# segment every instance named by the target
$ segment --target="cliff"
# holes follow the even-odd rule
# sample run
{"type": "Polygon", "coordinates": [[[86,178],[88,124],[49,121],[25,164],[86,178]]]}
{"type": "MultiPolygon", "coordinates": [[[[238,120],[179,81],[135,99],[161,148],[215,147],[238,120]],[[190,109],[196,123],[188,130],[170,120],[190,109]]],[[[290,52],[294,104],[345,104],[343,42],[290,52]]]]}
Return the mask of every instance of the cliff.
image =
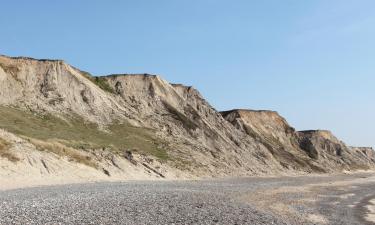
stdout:
{"type": "Polygon", "coordinates": [[[34,168],[34,175],[42,177],[46,174],[67,173],[73,168],[82,167],[88,169],[97,176],[124,178],[133,177],[179,178],[227,176],[240,176],[273,174],[278,175],[318,172],[334,172],[346,170],[375,168],[372,150],[348,147],[328,132],[318,131],[297,132],[280,116],[273,111],[234,110],[220,113],[212,107],[195,88],[177,84],[171,84],[158,76],[146,74],[123,74],[95,77],[72,66],[61,60],[40,60],[22,57],[14,58],[0,55],[0,137],[5,144],[1,148],[4,153],[0,160],[8,174],[18,170],[22,174],[25,168],[34,168]],[[139,171],[132,174],[143,174],[133,176],[123,171],[139,171]],[[50,170],[61,162],[58,170],[50,170]]]}

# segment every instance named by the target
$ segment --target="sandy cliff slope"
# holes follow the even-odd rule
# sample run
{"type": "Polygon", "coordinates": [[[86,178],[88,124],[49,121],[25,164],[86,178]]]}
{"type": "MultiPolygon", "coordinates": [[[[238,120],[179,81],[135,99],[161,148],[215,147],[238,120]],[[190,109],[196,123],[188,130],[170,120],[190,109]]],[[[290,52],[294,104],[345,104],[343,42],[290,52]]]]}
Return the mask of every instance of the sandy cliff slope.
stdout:
{"type": "Polygon", "coordinates": [[[276,112],[239,110],[220,113],[207,102],[196,89],[182,85],[171,84],[157,76],[146,74],[129,75],[125,74],[96,77],[71,66],[60,60],[39,60],[21,57],[16,58],[0,56],[0,124],[2,145],[0,145],[0,178],[4,179],[13,176],[23,176],[50,177],[71,175],[74,179],[103,177],[120,179],[149,177],[154,178],[185,178],[211,176],[233,176],[279,174],[294,174],[314,172],[329,172],[356,169],[369,169],[374,167],[372,150],[346,147],[343,143],[325,135],[321,132],[296,132],[276,112]]]}
{"type": "Polygon", "coordinates": [[[321,130],[297,131],[287,123],[287,121],[276,112],[270,111],[238,110],[231,110],[233,111],[222,112],[222,115],[238,129],[246,133],[265,145],[279,162],[286,167],[292,167],[296,169],[308,168],[313,171],[330,172],[358,169],[369,169],[373,168],[375,159],[372,148],[357,148],[346,146],[343,142],[339,140],[329,131],[321,130]]]}

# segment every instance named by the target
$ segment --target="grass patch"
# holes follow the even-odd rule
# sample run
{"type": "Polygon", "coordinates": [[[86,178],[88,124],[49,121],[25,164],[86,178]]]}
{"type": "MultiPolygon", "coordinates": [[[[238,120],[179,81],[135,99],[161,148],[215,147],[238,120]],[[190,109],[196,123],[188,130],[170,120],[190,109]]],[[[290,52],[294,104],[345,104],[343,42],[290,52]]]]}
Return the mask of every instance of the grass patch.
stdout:
{"type": "Polygon", "coordinates": [[[29,139],[29,140],[38,150],[42,151],[46,151],[54,153],[59,156],[63,157],[67,157],[70,161],[72,161],[86,165],[97,169],[98,167],[96,163],[91,159],[91,157],[83,155],[82,153],[77,150],[70,147],[68,147],[58,142],[52,141],[47,142],[35,139],[29,139]]]}
{"type": "Polygon", "coordinates": [[[111,87],[106,79],[102,77],[94,77],[93,82],[102,89],[106,91],[111,93],[115,93],[114,89],[111,87]]]}
{"type": "Polygon", "coordinates": [[[93,76],[89,73],[84,71],[80,71],[82,75],[91,81],[103,90],[108,92],[111,93],[115,93],[114,89],[112,88],[105,77],[99,77],[93,76]]]}
{"type": "Polygon", "coordinates": [[[5,140],[1,138],[0,139],[0,156],[1,158],[5,158],[12,162],[18,162],[20,159],[12,153],[9,151],[10,147],[10,143],[5,140]]]}
{"type": "Polygon", "coordinates": [[[162,160],[168,160],[168,154],[164,148],[165,144],[160,140],[155,138],[153,130],[149,129],[134,127],[128,124],[114,123],[108,127],[108,132],[99,130],[97,124],[84,122],[83,118],[77,116],[64,120],[50,114],[42,115],[20,109],[0,106],[0,127],[13,133],[35,139],[46,141],[54,139],[58,139],[62,143],[67,146],[79,149],[95,149],[108,148],[115,152],[122,153],[126,150],[153,155],[162,160]]]}

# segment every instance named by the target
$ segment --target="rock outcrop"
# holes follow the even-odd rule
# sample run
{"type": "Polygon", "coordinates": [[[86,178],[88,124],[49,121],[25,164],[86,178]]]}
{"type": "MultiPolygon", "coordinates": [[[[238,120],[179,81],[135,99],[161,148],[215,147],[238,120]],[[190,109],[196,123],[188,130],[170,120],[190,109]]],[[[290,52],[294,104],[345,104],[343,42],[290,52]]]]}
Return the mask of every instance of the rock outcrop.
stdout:
{"type": "MultiPolygon", "coordinates": [[[[222,176],[233,175],[237,176],[269,174],[292,174],[318,172],[335,172],[345,170],[374,168],[374,155],[370,149],[348,147],[326,131],[307,131],[297,132],[280,116],[275,112],[268,111],[234,110],[220,113],[209,104],[196,89],[182,85],[169,83],[158,76],[146,74],[125,74],[96,77],[71,66],[60,60],[39,60],[21,57],[16,58],[0,56],[0,114],[9,117],[12,121],[0,120],[0,128],[31,145],[37,140],[65,145],[78,151],[94,160],[104,161],[96,153],[115,155],[129,160],[130,166],[143,165],[144,169],[157,176],[170,173],[157,168],[167,168],[178,171],[180,177],[185,173],[186,177],[197,176],[222,176]]],[[[19,163],[27,163],[27,158],[22,151],[14,153],[21,159],[19,163]]],[[[109,172],[103,163],[99,163],[101,170],[109,172]]],[[[113,162],[112,166],[116,167],[117,163],[113,162]]]]}

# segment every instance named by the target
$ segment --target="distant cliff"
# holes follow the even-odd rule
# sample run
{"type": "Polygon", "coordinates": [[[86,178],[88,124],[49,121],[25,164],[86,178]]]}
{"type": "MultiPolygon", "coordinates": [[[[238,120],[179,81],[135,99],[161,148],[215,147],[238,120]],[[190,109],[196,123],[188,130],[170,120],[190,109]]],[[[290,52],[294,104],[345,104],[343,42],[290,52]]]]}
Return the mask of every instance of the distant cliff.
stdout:
{"type": "Polygon", "coordinates": [[[287,167],[291,167],[311,171],[332,172],[337,171],[357,169],[372,169],[375,162],[375,157],[371,148],[355,148],[346,146],[343,142],[339,140],[329,131],[321,130],[297,131],[289,125],[285,119],[280,116],[277,112],[269,111],[239,110],[234,110],[226,112],[222,112],[223,116],[236,127],[249,135],[254,137],[268,148],[281,164],[287,167]]]}

